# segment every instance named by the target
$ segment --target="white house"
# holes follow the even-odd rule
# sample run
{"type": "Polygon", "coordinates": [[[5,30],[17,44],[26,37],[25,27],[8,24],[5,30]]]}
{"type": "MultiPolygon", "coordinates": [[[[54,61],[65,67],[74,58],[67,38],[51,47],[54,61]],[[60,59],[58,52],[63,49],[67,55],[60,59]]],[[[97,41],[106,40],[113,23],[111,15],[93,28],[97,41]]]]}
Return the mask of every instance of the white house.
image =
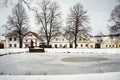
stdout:
{"type": "Polygon", "coordinates": [[[23,40],[23,48],[30,47],[31,45],[31,41],[33,41],[33,46],[39,46],[41,42],[42,44],[43,40],[37,33],[30,31],[28,33],[24,35],[23,40]]]}
{"type": "Polygon", "coordinates": [[[52,38],[50,42],[50,45],[54,48],[69,48],[70,44],[68,39],[60,32],[59,32],[53,37],[52,38]]]}
{"type": "Polygon", "coordinates": [[[14,33],[14,32],[10,32],[12,33],[9,33],[5,36],[6,40],[6,46],[4,47],[9,48],[19,48],[19,40],[17,34],[14,33]]]}
{"type": "MultiPolygon", "coordinates": [[[[89,48],[89,43],[91,42],[90,37],[90,35],[86,34],[82,32],[78,34],[80,35],[77,36],[77,48],[89,48]]],[[[92,47],[92,46],[91,45],[91,47],[92,47]]]]}
{"type": "Polygon", "coordinates": [[[110,36],[105,36],[107,37],[103,37],[103,41],[101,43],[101,48],[116,48],[116,45],[115,38],[114,38],[110,36]]]}

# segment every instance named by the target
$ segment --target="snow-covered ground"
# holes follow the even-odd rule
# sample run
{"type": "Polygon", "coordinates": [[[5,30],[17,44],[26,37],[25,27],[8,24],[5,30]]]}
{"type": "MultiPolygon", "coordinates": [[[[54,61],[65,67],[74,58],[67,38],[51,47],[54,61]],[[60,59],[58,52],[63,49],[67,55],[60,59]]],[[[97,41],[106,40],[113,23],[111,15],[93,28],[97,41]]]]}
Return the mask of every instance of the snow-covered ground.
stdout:
{"type": "MultiPolygon", "coordinates": [[[[50,50],[46,49],[45,51],[47,52],[43,53],[28,53],[28,49],[21,49],[21,51],[17,49],[10,50],[8,49],[10,51],[17,51],[13,53],[20,53],[18,54],[14,54],[2,56],[0,58],[0,80],[89,80],[119,80],[120,78],[120,49],[113,49],[113,52],[112,49],[103,49],[106,50],[102,52],[101,49],[95,49],[97,50],[91,49],[69,49],[63,49],[63,52],[62,49],[50,50]],[[95,60],[86,62],[87,61],[77,62],[69,62],[62,60],[66,58],[70,58],[72,57],[82,58],[80,57],[89,58],[99,58],[104,59],[105,57],[105,60],[101,60],[99,61],[95,60]],[[35,75],[33,76],[28,76],[30,75],[35,75]],[[24,75],[29,75],[27,76],[24,75]],[[61,50],[61,52],[59,51],[61,50]],[[110,50],[112,51],[109,51],[110,50]],[[57,51],[59,52],[56,52],[57,51]]],[[[0,53],[2,53],[2,50],[0,50],[0,53]]],[[[88,58],[87,60],[89,60],[88,58]]]]}
{"type": "Polygon", "coordinates": [[[6,74],[15,75],[48,75],[56,75],[73,74],[79,74],[96,73],[114,72],[119,72],[120,70],[120,55],[118,54],[108,54],[86,53],[53,53],[23,53],[19,54],[14,54],[2,56],[0,58],[0,74],[3,74],[8,75],[6,74]],[[81,57],[100,58],[106,58],[107,60],[98,61],[96,60],[88,62],[67,62],[62,59],[66,58],[70,58],[68,57],[77,57],[77,58],[81,57]]]}
{"type": "Polygon", "coordinates": [[[18,53],[25,53],[29,51],[29,49],[27,48],[22,49],[18,48],[6,48],[4,49],[0,49],[0,55],[15,54],[18,53]]]}
{"type": "Polygon", "coordinates": [[[65,49],[61,48],[47,48],[46,47],[45,52],[50,53],[98,53],[96,54],[100,53],[101,55],[101,53],[110,54],[120,54],[120,48],[105,48],[95,49],[91,49],[85,48],[87,49],[83,48],[85,49],[76,48],[78,49],[70,48],[63,48],[65,49]]]}
{"type": "Polygon", "coordinates": [[[44,75],[46,76],[42,75],[14,75],[0,76],[0,80],[120,80],[120,72],[116,72],[114,73],[107,73],[93,74],[87,74],[73,75],[44,75]]]}

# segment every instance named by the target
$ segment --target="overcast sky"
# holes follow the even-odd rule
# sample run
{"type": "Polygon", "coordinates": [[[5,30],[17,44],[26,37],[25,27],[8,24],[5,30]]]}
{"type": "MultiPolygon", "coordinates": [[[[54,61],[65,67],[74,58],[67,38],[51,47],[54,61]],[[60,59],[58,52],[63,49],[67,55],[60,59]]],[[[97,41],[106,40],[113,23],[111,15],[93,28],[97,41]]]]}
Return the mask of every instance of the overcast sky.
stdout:
{"type": "MultiPolygon", "coordinates": [[[[69,12],[69,8],[78,2],[82,2],[81,3],[84,7],[84,9],[88,11],[89,19],[90,17],[90,23],[91,21],[90,25],[92,29],[91,33],[92,35],[96,35],[100,32],[104,33],[105,34],[109,34],[108,27],[107,29],[108,21],[110,18],[111,11],[112,11],[117,4],[117,0],[52,0],[55,1],[60,5],[61,9],[62,16],[63,22],[64,25],[62,26],[65,26],[65,22],[67,21],[65,21],[69,12]]],[[[0,7],[0,26],[1,26],[4,24],[6,23],[8,15],[11,14],[11,8],[6,8],[0,7]]],[[[30,18],[31,24],[30,22],[31,28],[32,31],[37,31],[38,28],[37,27],[35,24],[34,16],[32,12],[26,12],[30,15],[28,16],[33,16],[30,18]]],[[[1,27],[0,29],[0,34],[2,34],[6,31],[1,27]]]]}

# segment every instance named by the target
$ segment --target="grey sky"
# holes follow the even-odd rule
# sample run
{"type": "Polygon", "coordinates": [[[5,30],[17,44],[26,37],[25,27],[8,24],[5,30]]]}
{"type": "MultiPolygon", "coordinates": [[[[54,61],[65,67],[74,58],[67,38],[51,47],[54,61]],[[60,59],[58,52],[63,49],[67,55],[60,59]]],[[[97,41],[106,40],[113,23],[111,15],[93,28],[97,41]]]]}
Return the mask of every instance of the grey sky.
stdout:
{"type": "MultiPolygon", "coordinates": [[[[82,2],[81,3],[88,12],[88,13],[90,19],[90,23],[91,21],[90,25],[92,28],[91,34],[95,35],[99,33],[100,31],[105,34],[108,34],[109,32],[107,27],[108,21],[109,17],[110,19],[110,14],[111,12],[117,4],[117,0],[52,0],[55,1],[60,5],[62,13],[63,25],[64,23],[63,27],[64,25],[65,27],[65,21],[66,23],[65,19],[67,18],[67,14],[69,13],[69,8],[78,2],[82,2]]],[[[4,24],[5,22],[6,24],[7,17],[10,13],[11,15],[11,9],[1,7],[0,10],[0,26],[4,24]]],[[[34,31],[38,30],[37,29],[36,25],[35,24],[33,13],[29,12],[26,12],[30,15],[28,16],[33,16],[29,19],[31,20],[30,26],[31,24],[31,29],[34,31]]],[[[1,27],[0,34],[2,34],[4,32],[2,28],[1,27]]]]}

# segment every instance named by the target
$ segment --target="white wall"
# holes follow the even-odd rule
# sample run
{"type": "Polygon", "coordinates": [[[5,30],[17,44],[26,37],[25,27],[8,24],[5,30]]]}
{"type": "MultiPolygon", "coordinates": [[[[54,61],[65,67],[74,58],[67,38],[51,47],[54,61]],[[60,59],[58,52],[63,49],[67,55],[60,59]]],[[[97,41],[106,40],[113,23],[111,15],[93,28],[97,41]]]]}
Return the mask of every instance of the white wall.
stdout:
{"type": "Polygon", "coordinates": [[[12,45],[11,49],[12,48],[15,48],[14,45],[15,44],[16,44],[16,48],[17,48],[19,48],[19,39],[14,36],[10,36],[12,37],[6,37],[6,46],[4,47],[9,48],[10,48],[9,46],[10,43],[12,45]],[[12,41],[9,41],[9,38],[12,38],[12,41]],[[16,41],[14,41],[14,38],[16,38],[16,41]]]}
{"type": "Polygon", "coordinates": [[[37,39],[39,38],[37,38],[31,33],[27,34],[23,39],[23,48],[24,48],[26,43],[27,44],[30,46],[32,44],[30,44],[32,39],[33,43],[33,46],[39,46],[40,40],[37,39]],[[26,40],[27,40],[27,41],[26,42],[26,40]]]}

